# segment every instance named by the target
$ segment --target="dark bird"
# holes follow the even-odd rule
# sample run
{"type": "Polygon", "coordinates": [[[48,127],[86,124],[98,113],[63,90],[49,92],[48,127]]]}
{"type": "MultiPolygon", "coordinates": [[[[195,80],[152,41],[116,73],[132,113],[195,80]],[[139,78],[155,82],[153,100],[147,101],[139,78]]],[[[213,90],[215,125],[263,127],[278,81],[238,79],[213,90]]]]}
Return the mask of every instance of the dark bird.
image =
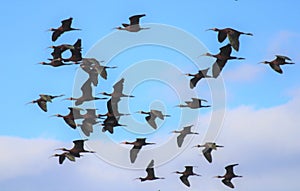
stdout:
{"type": "Polygon", "coordinates": [[[211,154],[212,150],[217,150],[217,148],[225,147],[223,146],[215,144],[217,143],[212,142],[207,142],[203,145],[197,145],[193,147],[199,147],[197,148],[204,147],[204,150],[203,148],[202,152],[204,156],[210,164],[212,161],[212,156],[211,154]]]}
{"type": "Polygon", "coordinates": [[[44,111],[47,112],[47,102],[52,102],[52,99],[59,97],[65,96],[63,95],[64,94],[55,96],[44,94],[40,94],[40,96],[39,94],[40,98],[36,100],[34,100],[28,103],[28,104],[33,103],[37,103],[40,108],[44,111]]]}
{"type": "Polygon", "coordinates": [[[120,98],[112,98],[107,102],[107,106],[108,114],[111,115],[115,116],[118,121],[119,121],[119,120],[121,116],[126,116],[131,114],[128,114],[120,113],[118,108],[118,104],[120,100],[120,98]]]}
{"type": "Polygon", "coordinates": [[[217,59],[213,65],[212,72],[214,78],[217,78],[221,72],[228,60],[236,59],[241,60],[246,58],[235,57],[231,56],[232,49],[230,44],[227,44],[227,45],[220,48],[220,52],[219,53],[214,55],[209,53],[206,53],[202,55],[204,56],[208,56],[213,57],[217,59]]]}
{"type": "Polygon", "coordinates": [[[124,81],[125,81],[123,77],[121,80],[120,80],[116,83],[115,83],[113,87],[114,91],[111,93],[109,93],[103,92],[97,94],[107,95],[105,96],[111,96],[113,98],[129,97],[135,97],[131,95],[127,95],[123,94],[124,81]]]}
{"type": "Polygon", "coordinates": [[[173,173],[182,174],[182,176],[180,176],[180,179],[182,182],[183,183],[187,186],[190,187],[190,183],[188,179],[189,176],[200,176],[200,175],[193,172],[193,166],[185,166],[185,171],[182,172],[178,171],[177,171],[173,173]]]}
{"type": "Polygon", "coordinates": [[[125,126],[127,125],[119,124],[119,123],[117,119],[114,115],[108,114],[106,114],[107,117],[106,118],[101,125],[103,126],[102,131],[102,132],[106,132],[107,131],[112,134],[114,133],[114,127],[125,126]]]}
{"type": "Polygon", "coordinates": [[[74,63],[67,63],[63,62],[62,58],[57,58],[55,59],[51,59],[51,61],[49,62],[41,62],[38,64],[44,65],[48,65],[53,67],[57,67],[71,65],[74,63]]]}
{"type": "Polygon", "coordinates": [[[208,29],[208,30],[212,30],[218,32],[218,40],[219,42],[223,42],[228,36],[229,41],[233,48],[237,51],[239,51],[239,37],[241,34],[246,35],[254,36],[253,35],[252,33],[247,33],[241,32],[231,28],[217,29],[219,28],[217,28],[208,29]]]}
{"type": "Polygon", "coordinates": [[[110,69],[117,68],[116,66],[111,66],[113,67],[107,66],[102,66],[99,61],[94,58],[83,58],[82,60],[82,64],[80,66],[82,69],[88,73],[93,69],[95,69],[100,76],[104,79],[106,80],[107,78],[107,73],[106,69],[110,69]]]}
{"type": "Polygon", "coordinates": [[[233,167],[239,164],[231,164],[233,165],[229,165],[225,167],[226,171],[225,175],[221,176],[215,176],[215,178],[223,178],[222,181],[225,185],[231,188],[234,188],[234,186],[232,182],[231,181],[232,178],[241,177],[243,176],[236,175],[234,174],[233,167]]]}
{"type": "Polygon", "coordinates": [[[51,54],[53,58],[53,59],[62,58],[62,53],[63,53],[68,50],[74,50],[81,51],[82,47],[81,49],[81,39],[79,39],[73,44],[75,45],[67,44],[63,44],[56,46],[52,46],[48,47],[53,49],[53,52],[51,54]]]}
{"type": "Polygon", "coordinates": [[[191,74],[189,73],[184,75],[190,76],[194,76],[193,77],[190,81],[190,87],[192,90],[195,86],[196,88],[196,85],[198,82],[199,81],[203,78],[211,78],[211,76],[207,75],[207,73],[209,69],[209,68],[202,70],[199,70],[197,74],[191,74]]]}
{"type": "Polygon", "coordinates": [[[170,117],[170,115],[164,115],[161,111],[157,110],[150,110],[150,112],[140,111],[136,112],[142,114],[147,114],[147,116],[145,118],[148,123],[152,128],[157,129],[157,125],[155,121],[156,118],[161,118],[159,119],[164,120],[164,117],[170,117]]]}
{"type": "Polygon", "coordinates": [[[63,118],[64,120],[71,128],[76,129],[76,126],[75,119],[78,119],[83,118],[81,114],[80,115],[81,108],[69,107],[67,108],[70,110],[69,114],[68,114],[64,116],[60,114],[52,115],[54,116],[63,118]]]}
{"type": "Polygon", "coordinates": [[[177,131],[179,130],[175,130],[171,132],[174,133],[179,133],[179,135],[177,137],[177,143],[178,147],[181,147],[183,143],[184,139],[187,136],[185,135],[192,134],[200,134],[196,132],[192,132],[191,129],[191,127],[194,125],[190,125],[183,128],[184,129],[177,131]]]}
{"type": "Polygon", "coordinates": [[[95,100],[108,99],[106,98],[102,98],[94,97],[92,94],[92,90],[91,81],[90,79],[86,79],[88,80],[83,84],[81,88],[82,96],[77,98],[69,97],[71,98],[67,98],[64,100],[76,100],[75,103],[76,106],[81,105],[83,102],[95,100]]]}
{"type": "Polygon", "coordinates": [[[59,159],[59,164],[63,164],[63,163],[66,158],[73,162],[75,162],[75,157],[68,152],[66,152],[59,154],[55,154],[50,157],[58,157],[59,159]]]}
{"type": "Polygon", "coordinates": [[[79,126],[84,134],[87,136],[90,136],[90,132],[91,134],[93,131],[93,125],[97,124],[98,123],[100,122],[96,120],[98,117],[98,115],[96,113],[96,109],[86,109],[87,112],[83,115],[82,114],[83,119],[82,124],[77,124],[77,126],[79,126]]]}
{"type": "Polygon", "coordinates": [[[73,18],[71,16],[70,18],[65,20],[61,21],[62,25],[58,28],[52,28],[48,30],[53,31],[52,37],[52,41],[56,41],[60,35],[64,33],[65,32],[75,30],[82,30],[80,29],[72,28],[71,26],[73,18]]]}
{"type": "Polygon", "coordinates": [[[69,149],[63,148],[59,148],[55,150],[60,150],[68,152],[70,154],[75,157],[79,157],[81,156],[80,153],[95,153],[95,151],[88,151],[84,149],[84,142],[88,140],[89,139],[86,139],[82,140],[75,140],[73,141],[74,145],[73,148],[69,149]]]}
{"type": "Polygon", "coordinates": [[[212,107],[209,105],[202,105],[202,101],[205,102],[207,102],[207,100],[203,99],[196,98],[192,98],[191,97],[192,101],[185,101],[186,105],[182,104],[176,106],[179,107],[188,107],[192,109],[194,109],[206,107],[212,107]]]}
{"type": "Polygon", "coordinates": [[[123,23],[122,24],[123,27],[116,27],[115,29],[121,30],[125,30],[131,32],[137,32],[141,30],[150,29],[148,28],[144,28],[140,27],[139,22],[140,18],[146,16],[145,14],[140,14],[142,15],[136,15],[129,17],[130,23],[131,24],[127,24],[123,23]]]}
{"type": "Polygon", "coordinates": [[[131,163],[134,163],[136,159],[139,152],[143,146],[155,144],[156,143],[148,143],[146,142],[146,138],[136,138],[136,141],[132,142],[128,142],[126,141],[121,143],[124,144],[129,144],[133,145],[132,149],[130,151],[130,159],[131,163]]]}
{"type": "Polygon", "coordinates": [[[276,55],[276,59],[275,59],[271,61],[267,61],[259,62],[265,64],[269,64],[272,69],[281,74],[283,73],[282,69],[281,69],[280,65],[291,64],[296,64],[292,62],[286,62],[286,60],[292,61],[291,60],[289,57],[280,55],[276,55]]]}
{"type": "Polygon", "coordinates": [[[155,176],[154,167],[154,160],[151,160],[146,169],[147,175],[147,176],[143,178],[143,177],[136,178],[136,179],[140,179],[141,181],[142,182],[148,180],[164,179],[164,177],[157,177],[155,176]]]}

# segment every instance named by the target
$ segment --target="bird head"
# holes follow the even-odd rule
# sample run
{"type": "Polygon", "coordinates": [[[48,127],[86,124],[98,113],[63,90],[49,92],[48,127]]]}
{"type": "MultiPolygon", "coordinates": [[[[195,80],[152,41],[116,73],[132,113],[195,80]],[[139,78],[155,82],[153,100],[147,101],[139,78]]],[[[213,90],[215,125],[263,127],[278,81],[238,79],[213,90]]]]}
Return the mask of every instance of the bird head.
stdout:
{"type": "Polygon", "coordinates": [[[205,53],[199,56],[212,56],[212,54],[211,54],[207,52],[208,53],[205,53]]]}
{"type": "Polygon", "coordinates": [[[34,100],[32,101],[31,101],[27,103],[26,104],[26,105],[36,103],[38,101],[34,100]]]}
{"type": "Polygon", "coordinates": [[[119,26],[120,27],[116,27],[112,29],[123,30],[123,28],[119,26]]]}
{"type": "MultiPolygon", "coordinates": [[[[65,148],[58,148],[54,150],[68,151],[70,151],[65,148]]],[[[58,156],[59,156],[59,155],[58,154],[58,156]]]]}
{"type": "Polygon", "coordinates": [[[49,117],[63,117],[63,116],[59,114],[54,114],[56,115],[52,115],[49,117]]]}
{"type": "Polygon", "coordinates": [[[257,63],[259,64],[269,64],[269,62],[267,61],[263,61],[261,62],[257,63]]]}
{"type": "Polygon", "coordinates": [[[205,147],[202,145],[198,145],[200,144],[193,146],[193,149],[195,147],[200,148],[201,147],[205,147]]]}
{"type": "Polygon", "coordinates": [[[214,31],[219,31],[219,29],[217,28],[212,28],[205,30],[207,31],[211,30],[214,31]]]}
{"type": "Polygon", "coordinates": [[[217,176],[213,176],[213,178],[222,178],[224,177],[219,175],[217,176]]]}
{"type": "Polygon", "coordinates": [[[76,100],[74,98],[70,97],[68,98],[61,99],[63,100],[61,101],[68,100],[76,100]]]}

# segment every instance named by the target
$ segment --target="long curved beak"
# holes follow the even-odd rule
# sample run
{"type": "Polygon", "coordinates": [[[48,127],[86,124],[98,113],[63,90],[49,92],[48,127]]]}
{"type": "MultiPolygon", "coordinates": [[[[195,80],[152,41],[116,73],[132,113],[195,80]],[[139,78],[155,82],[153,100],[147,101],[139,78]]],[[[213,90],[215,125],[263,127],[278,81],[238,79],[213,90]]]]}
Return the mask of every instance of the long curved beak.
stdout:
{"type": "Polygon", "coordinates": [[[209,28],[211,29],[207,29],[204,31],[209,31],[214,29],[209,28]]]}

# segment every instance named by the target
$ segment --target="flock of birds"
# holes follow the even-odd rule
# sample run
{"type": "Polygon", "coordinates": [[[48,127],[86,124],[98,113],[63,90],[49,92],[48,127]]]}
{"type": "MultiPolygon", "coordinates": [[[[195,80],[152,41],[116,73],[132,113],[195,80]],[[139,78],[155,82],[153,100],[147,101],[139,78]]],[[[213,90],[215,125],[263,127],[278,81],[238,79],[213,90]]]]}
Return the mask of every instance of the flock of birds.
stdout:
{"type": "MultiPolygon", "coordinates": [[[[108,97],[95,97],[92,92],[92,86],[98,86],[98,76],[106,80],[108,78],[107,69],[111,69],[118,68],[115,66],[110,67],[101,65],[101,61],[99,61],[94,58],[82,58],[81,47],[81,39],[78,39],[73,45],[69,44],[62,44],[58,46],[50,46],[53,50],[50,62],[42,62],[39,64],[57,67],[68,65],[78,64],[82,70],[88,74],[88,78],[83,84],[81,88],[82,96],[77,98],[71,97],[64,100],[75,100],[75,106],[80,106],[85,102],[97,100],[106,100],[108,97]],[[62,54],[66,51],[70,51],[72,55],[68,58],[63,58],[62,54]]],[[[62,117],[67,125],[74,129],[80,127],[83,133],[88,137],[93,131],[94,125],[99,124],[102,126],[102,132],[114,133],[114,128],[120,126],[127,126],[119,123],[120,117],[125,116],[129,114],[119,112],[118,105],[122,98],[134,98],[134,96],[124,94],[123,90],[125,79],[123,78],[114,84],[112,93],[102,92],[98,94],[111,97],[107,102],[107,112],[103,114],[97,114],[95,109],[85,109],[86,113],[80,114],[84,109],[77,107],[68,107],[69,113],[66,115],[57,114],[52,116],[62,117]],[[81,124],[74,122],[79,119],[82,120],[81,124]]],[[[240,57],[231,56],[232,48],[238,53],[240,45],[239,38],[240,35],[247,35],[251,36],[254,34],[241,32],[231,28],[220,29],[216,28],[208,29],[218,33],[218,41],[223,42],[227,37],[230,43],[220,48],[220,52],[217,54],[206,53],[201,56],[210,56],[217,59],[212,66],[212,76],[207,74],[210,68],[200,70],[195,74],[185,74],[191,77],[189,87],[192,89],[196,87],[198,82],[203,78],[217,78],[224,68],[227,61],[235,59],[240,60],[245,59],[240,57]]],[[[70,149],[62,148],[56,149],[64,152],[56,154],[52,157],[59,157],[59,164],[62,164],[66,158],[71,161],[82,156],[82,153],[93,153],[96,151],[89,151],[84,149],[84,143],[87,139],[73,140],[74,146],[70,149]]],[[[152,108],[150,111],[139,111],[135,113],[146,114],[145,120],[151,128],[156,129],[158,128],[156,121],[158,119],[164,120],[167,117],[172,117],[160,111],[152,108]]],[[[133,145],[129,153],[129,158],[131,163],[135,163],[139,152],[143,146],[156,144],[147,142],[145,138],[137,138],[132,142],[124,141],[123,144],[133,145]]],[[[130,16],[130,24],[122,24],[122,27],[116,27],[117,30],[124,30],[130,32],[136,32],[151,28],[144,28],[140,26],[139,21],[145,14],[130,16]]],[[[52,42],[56,41],[63,33],[79,29],[71,27],[72,21],[72,17],[61,22],[61,26],[55,29],[51,27],[52,35],[52,42]]],[[[276,59],[272,61],[265,61],[260,63],[267,64],[278,73],[283,73],[280,65],[292,64],[291,59],[286,56],[276,55],[276,59]]],[[[213,142],[206,142],[205,144],[193,146],[199,148],[203,148],[202,153],[208,162],[212,163],[212,151],[224,147],[213,142]]],[[[243,176],[236,175],[233,169],[237,164],[232,164],[225,167],[226,173],[222,176],[216,176],[216,178],[222,178],[222,183],[231,188],[235,188],[230,179],[243,176]]],[[[182,147],[186,135],[199,134],[191,129],[193,125],[189,125],[180,130],[171,131],[177,134],[177,146],[182,147]]],[[[47,113],[47,102],[51,102],[56,98],[64,96],[65,95],[52,95],[40,94],[40,98],[29,103],[37,103],[40,108],[47,113]]],[[[173,172],[181,175],[180,179],[184,185],[190,187],[189,176],[201,176],[193,172],[193,166],[185,166],[185,170],[173,172]]],[[[191,98],[191,101],[185,101],[185,104],[180,104],[176,107],[188,107],[192,109],[197,109],[211,106],[202,104],[208,100],[197,98],[191,98]]],[[[147,176],[136,178],[145,181],[165,178],[155,176],[154,167],[154,160],[151,160],[146,169],[147,176]]]]}

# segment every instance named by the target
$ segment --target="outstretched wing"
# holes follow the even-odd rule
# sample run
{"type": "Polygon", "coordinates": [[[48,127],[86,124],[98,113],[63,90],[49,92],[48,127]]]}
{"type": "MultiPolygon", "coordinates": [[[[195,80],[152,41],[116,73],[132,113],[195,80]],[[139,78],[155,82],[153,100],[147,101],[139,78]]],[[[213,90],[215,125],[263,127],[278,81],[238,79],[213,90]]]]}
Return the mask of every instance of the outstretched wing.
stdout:
{"type": "Polygon", "coordinates": [[[190,184],[188,180],[188,176],[182,175],[181,177],[180,175],[180,179],[186,186],[190,187],[190,184]]]}
{"type": "Polygon", "coordinates": [[[131,16],[129,19],[130,21],[130,25],[134,25],[139,24],[139,19],[142,17],[147,16],[144,14],[140,14],[142,15],[137,15],[131,16]]]}

